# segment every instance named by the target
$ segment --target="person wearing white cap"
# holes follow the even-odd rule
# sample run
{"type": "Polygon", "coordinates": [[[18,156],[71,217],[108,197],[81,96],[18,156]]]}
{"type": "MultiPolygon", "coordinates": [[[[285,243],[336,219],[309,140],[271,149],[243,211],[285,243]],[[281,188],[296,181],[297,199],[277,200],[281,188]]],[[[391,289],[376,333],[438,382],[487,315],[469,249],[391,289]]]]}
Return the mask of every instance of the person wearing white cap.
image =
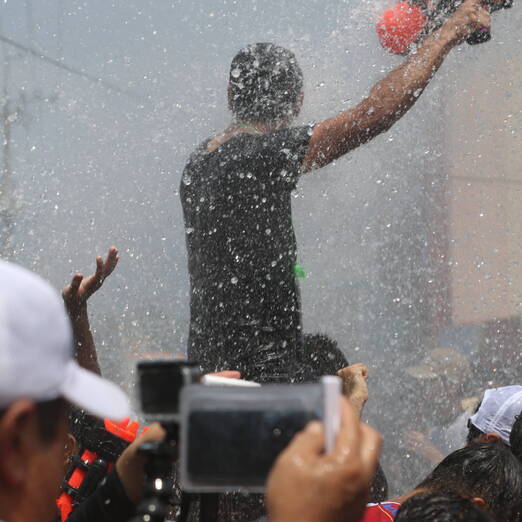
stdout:
{"type": "Polygon", "coordinates": [[[512,428],[518,416],[520,416],[522,411],[522,386],[518,385],[514,385],[490,389],[485,391],[483,398],[476,412],[470,417],[468,425],[469,429],[467,443],[499,440],[510,447],[510,437],[512,428]]]}
{"type": "Polygon", "coordinates": [[[7,522],[52,521],[55,517],[55,501],[63,475],[64,448],[67,432],[67,404],[72,403],[98,416],[118,420],[128,417],[130,410],[127,397],[116,385],[80,367],[73,359],[73,342],[71,328],[61,297],[47,282],[29,271],[11,263],[0,262],[0,519],[7,522]]]}

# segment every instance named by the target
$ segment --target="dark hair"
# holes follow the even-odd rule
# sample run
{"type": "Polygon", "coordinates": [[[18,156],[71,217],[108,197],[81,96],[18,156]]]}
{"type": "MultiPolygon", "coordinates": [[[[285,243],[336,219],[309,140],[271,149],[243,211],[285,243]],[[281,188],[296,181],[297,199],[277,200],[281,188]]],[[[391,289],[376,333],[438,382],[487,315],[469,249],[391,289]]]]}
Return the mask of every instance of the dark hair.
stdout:
{"type": "Polygon", "coordinates": [[[510,435],[510,446],[512,452],[518,460],[522,463],[522,410],[517,417],[512,427],[510,435]]]}
{"type": "Polygon", "coordinates": [[[480,508],[470,500],[464,498],[454,494],[443,494],[435,492],[422,492],[411,497],[402,504],[395,519],[395,522],[492,522],[493,518],[484,510],[480,508]]]}
{"type": "Polygon", "coordinates": [[[466,440],[467,445],[472,444],[478,442],[480,439],[484,434],[483,432],[470,422],[469,421],[468,428],[468,432],[466,440]]]}
{"type": "Polygon", "coordinates": [[[53,400],[37,402],[36,405],[36,411],[38,422],[40,438],[44,443],[51,443],[56,437],[60,420],[65,418],[68,408],[68,404],[66,400],[61,397],[53,400]]]}
{"type": "MultiPolygon", "coordinates": [[[[471,444],[479,441],[484,434],[483,432],[471,423],[471,417],[468,421],[468,433],[466,439],[466,444],[471,444]]],[[[476,414],[479,410],[482,404],[482,399],[476,407],[473,414],[476,414]]]]}
{"type": "Polygon", "coordinates": [[[497,518],[504,520],[511,520],[522,495],[522,473],[520,464],[511,452],[505,445],[498,443],[487,443],[485,444],[474,444],[458,450],[446,457],[416,489],[423,489],[446,494],[457,494],[466,498],[480,497],[485,501],[487,509],[497,518]]]}
{"type": "Polygon", "coordinates": [[[303,380],[308,381],[314,380],[324,375],[335,375],[337,371],[345,367],[349,364],[343,352],[338,346],[336,341],[323,334],[305,334],[303,337],[303,380]]]}
{"type": "Polygon", "coordinates": [[[388,497],[388,484],[386,476],[379,461],[370,485],[369,501],[373,503],[377,503],[385,501],[388,497]]]}
{"type": "MultiPolygon", "coordinates": [[[[306,382],[309,381],[315,381],[320,377],[324,375],[335,375],[337,371],[349,365],[349,363],[336,341],[324,334],[319,333],[315,334],[305,334],[303,337],[303,361],[299,370],[300,376],[298,380],[306,382]]],[[[380,464],[378,465],[370,486],[370,495],[369,500],[372,502],[381,502],[388,498],[388,484],[386,476],[380,464]]]]}
{"type": "Polygon", "coordinates": [[[248,45],[237,54],[232,61],[230,72],[229,89],[229,107],[237,119],[245,121],[268,123],[276,122],[295,115],[295,107],[303,88],[303,79],[302,72],[293,53],[285,48],[269,43],[258,43],[248,45]]]}
{"type": "MultiPolygon", "coordinates": [[[[57,435],[60,420],[66,416],[68,404],[62,397],[45,401],[35,402],[35,408],[39,434],[41,441],[46,444],[52,443],[55,439],[57,435]]],[[[0,418],[4,415],[7,409],[0,410],[0,418]]]]}

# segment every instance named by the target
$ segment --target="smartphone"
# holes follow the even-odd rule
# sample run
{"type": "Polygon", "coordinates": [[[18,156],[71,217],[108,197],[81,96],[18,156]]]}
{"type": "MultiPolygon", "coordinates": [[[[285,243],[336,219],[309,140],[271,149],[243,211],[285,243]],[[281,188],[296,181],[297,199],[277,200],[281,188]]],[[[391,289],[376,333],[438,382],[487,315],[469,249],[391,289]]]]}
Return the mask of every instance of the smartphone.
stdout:
{"type": "MultiPolygon", "coordinates": [[[[327,405],[328,388],[324,383],[294,385],[266,385],[259,388],[211,387],[201,385],[191,385],[183,388],[180,398],[181,432],[180,473],[182,489],[189,492],[216,492],[237,491],[262,492],[271,468],[278,455],[284,450],[296,433],[301,431],[311,419],[325,421],[325,412],[336,410],[327,405]]],[[[331,419],[326,423],[334,427],[337,420],[331,419]]]]}

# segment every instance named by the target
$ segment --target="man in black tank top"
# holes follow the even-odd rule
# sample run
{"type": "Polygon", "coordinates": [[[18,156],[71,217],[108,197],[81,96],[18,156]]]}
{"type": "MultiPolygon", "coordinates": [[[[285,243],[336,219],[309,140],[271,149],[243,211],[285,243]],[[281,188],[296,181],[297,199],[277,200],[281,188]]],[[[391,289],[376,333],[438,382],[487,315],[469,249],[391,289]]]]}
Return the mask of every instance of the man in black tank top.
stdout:
{"type": "Polygon", "coordinates": [[[184,212],[191,291],[191,319],[188,350],[189,358],[200,362],[205,371],[239,369],[245,378],[266,382],[288,381],[297,378],[302,348],[301,318],[299,292],[295,277],[296,261],[296,243],[291,214],[291,193],[302,173],[322,167],[391,127],[415,102],[450,50],[479,27],[489,27],[489,15],[478,0],[467,0],[441,28],[425,40],[419,51],[378,83],[357,106],[313,126],[288,128],[299,112],[303,98],[303,76],[293,53],[276,45],[265,43],[248,45],[232,61],[228,94],[229,106],[235,121],[223,133],[203,143],[191,156],[182,176],[180,193],[184,212]]]}
{"type": "Polygon", "coordinates": [[[284,74],[277,78],[278,85],[286,85],[289,101],[273,109],[270,119],[287,118],[286,112],[297,111],[302,85],[302,76],[293,55],[285,50],[265,43],[247,47],[234,61],[231,74],[231,108],[249,121],[256,121],[256,125],[236,124],[215,140],[205,142],[193,153],[183,174],[181,192],[185,220],[191,287],[191,324],[189,344],[189,357],[199,361],[206,371],[229,367],[239,369],[245,377],[260,380],[288,380],[286,351],[299,351],[301,343],[301,321],[299,294],[294,274],[296,262],[296,243],[291,214],[291,192],[295,189],[312,132],[310,127],[259,130],[265,103],[261,101],[257,106],[244,99],[237,82],[243,83],[244,70],[250,70],[253,61],[258,60],[260,76],[267,74],[279,63],[284,66],[284,74]]]}

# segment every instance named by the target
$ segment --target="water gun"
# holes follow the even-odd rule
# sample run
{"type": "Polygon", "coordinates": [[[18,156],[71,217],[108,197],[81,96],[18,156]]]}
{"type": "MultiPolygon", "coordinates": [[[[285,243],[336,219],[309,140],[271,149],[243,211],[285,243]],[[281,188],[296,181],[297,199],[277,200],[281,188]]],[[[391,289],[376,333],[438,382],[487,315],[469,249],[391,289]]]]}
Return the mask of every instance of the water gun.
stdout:
{"type": "MultiPolygon", "coordinates": [[[[464,0],[435,0],[431,2],[427,0],[408,0],[397,4],[385,11],[380,17],[376,24],[376,29],[379,41],[384,48],[394,54],[407,55],[413,47],[434,31],[441,27],[445,20],[451,16],[464,0]]],[[[512,7],[514,0],[485,0],[482,4],[492,12],[512,7]]],[[[489,29],[483,28],[470,35],[466,41],[471,45],[487,42],[491,37],[489,29]]]]}
{"type": "Polygon", "coordinates": [[[73,457],[71,467],[65,478],[62,488],[62,492],[57,502],[62,522],[66,521],[75,507],[91,495],[103,479],[113,468],[116,461],[121,454],[136,437],[139,429],[139,424],[126,419],[121,422],[116,422],[106,419],[102,420],[96,419],[87,414],[83,415],[77,422],[81,422],[81,448],[78,456],[73,457]]]}

